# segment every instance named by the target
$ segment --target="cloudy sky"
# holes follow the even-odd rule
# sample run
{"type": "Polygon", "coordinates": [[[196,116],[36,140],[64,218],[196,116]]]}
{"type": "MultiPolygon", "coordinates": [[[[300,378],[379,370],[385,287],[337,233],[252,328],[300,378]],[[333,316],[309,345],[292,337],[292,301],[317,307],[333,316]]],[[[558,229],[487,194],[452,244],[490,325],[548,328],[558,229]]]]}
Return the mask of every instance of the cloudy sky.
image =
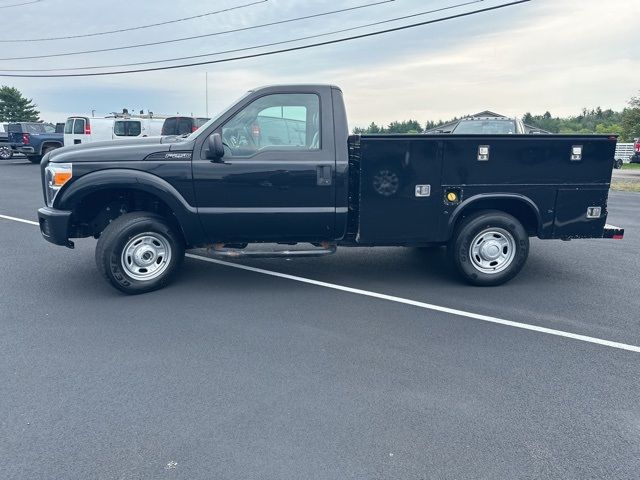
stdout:
{"type": "MultiPolygon", "coordinates": [[[[46,121],[63,121],[68,115],[80,113],[102,115],[124,108],[168,114],[205,114],[205,71],[208,75],[210,116],[254,86],[277,83],[331,83],[341,86],[345,94],[351,127],[400,119],[437,120],[488,109],[510,115],[549,110],[556,115],[569,115],[584,107],[623,108],[630,97],[640,92],[640,48],[637,43],[640,0],[533,0],[526,4],[427,26],[322,47],[247,60],[169,71],[86,78],[0,78],[0,84],[14,86],[36,101],[46,121]]],[[[161,22],[251,3],[259,0],[109,0],[41,0],[33,4],[6,8],[29,0],[0,0],[0,15],[3,19],[0,42],[0,70],[69,68],[130,63],[206,54],[325,33],[472,1],[468,0],[396,0],[344,13],[200,39],[116,51],[25,60],[7,60],[11,57],[45,55],[117,47],[212,33],[378,2],[382,0],[268,0],[246,7],[185,22],[116,34],[63,40],[25,42],[29,39],[86,34],[161,22]]],[[[328,36],[324,40],[393,27],[505,3],[510,0],[481,0],[443,12],[328,36]]],[[[250,53],[270,51],[274,47],[254,50],[250,53]]],[[[302,45],[310,41],[301,41],[287,46],[302,45]]],[[[234,55],[207,57],[215,60],[234,55]]]]}

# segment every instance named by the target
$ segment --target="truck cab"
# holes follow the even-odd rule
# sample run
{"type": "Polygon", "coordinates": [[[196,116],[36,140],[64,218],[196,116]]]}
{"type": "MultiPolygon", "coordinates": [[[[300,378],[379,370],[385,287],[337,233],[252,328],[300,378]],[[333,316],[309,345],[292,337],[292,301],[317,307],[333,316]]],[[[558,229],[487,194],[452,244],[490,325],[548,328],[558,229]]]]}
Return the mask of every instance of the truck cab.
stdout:
{"type": "Polygon", "coordinates": [[[127,293],[141,293],[165,286],[175,274],[186,249],[205,246],[212,256],[229,258],[319,256],[333,253],[338,246],[448,246],[454,266],[465,280],[476,285],[498,285],[512,279],[523,267],[529,252],[529,239],[622,238],[623,230],[606,224],[608,195],[616,137],[604,136],[537,136],[517,134],[386,135],[349,136],[342,90],[332,85],[287,85],[265,87],[248,92],[227,110],[186,137],[172,136],[75,145],[48,154],[41,165],[46,206],[38,211],[42,235],[52,243],[73,247],[72,238],[97,237],[96,259],[99,270],[117,288],[127,293]],[[273,249],[273,244],[305,244],[304,248],[273,249]]]}
{"type": "Polygon", "coordinates": [[[201,220],[208,237],[215,241],[223,241],[229,237],[241,242],[264,241],[306,241],[335,240],[345,229],[347,200],[345,172],[347,168],[347,128],[340,90],[329,86],[299,86],[295,87],[268,87],[249,94],[236,108],[205,126],[210,134],[196,136],[192,160],[194,191],[201,220]],[[208,140],[212,133],[219,136],[224,149],[222,157],[212,159],[208,140]]]}

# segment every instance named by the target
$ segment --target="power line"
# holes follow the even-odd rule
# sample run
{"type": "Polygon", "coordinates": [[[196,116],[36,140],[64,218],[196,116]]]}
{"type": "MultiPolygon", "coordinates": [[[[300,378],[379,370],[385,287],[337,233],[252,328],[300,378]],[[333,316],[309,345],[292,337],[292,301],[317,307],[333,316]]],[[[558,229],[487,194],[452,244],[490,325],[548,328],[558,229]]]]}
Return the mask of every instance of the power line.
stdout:
{"type": "Polygon", "coordinates": [[[0,43],[25,42],[53,41],[58,40],[82,38],[112,34],[144,29],[182,22],[214,15],[253,6],[267,2],[268,0],[259,0],[249,3],[227,8],[220,10],[208,12],[202,14],[171,20],[145,25],[106,31],[75,35],[55,37],[51,37],[19,39],[0,39],[0,43]]]}
{"type": "Polygon", "coordinates": [[[74,67],[43,69],[4,69],[3,72],[39,72],[72,71],[89,70],[115,68],[144,65],[163,63],[207,57],[216,56],[224,54],[235,53],[280,45],[329,36],[370,27],[378,25],[385,24],[449,10],[472,4],[484,2],[484,0],[473,0],[466,2],[436,9],[393,18],[348,28],[286,40],[245,47],[203,54],[158,60],[97,66],[74,67]]]}
{"type": "Polygon", "coordinates": [[[39,78],[82,77],[104,76],[167,70],[222,63],[248,59],[307,49],[350,41],[404,30],[470,16],[486,12],[530,2],[532,0],[519,0],[516,1],[441,18],[363,34],[349,37],[282,49],[236,57],[200,62],[176,65],[138,69],[108,72],[53,74],[8,74],[0,73],[0,77],[39,78]]]}
{"type": "Polygon", "coordinates": [[[21,3],[8,5],[0,6],[0,9],[2,9],[20,6],[24,6],[42,2],[44,0],[34,0],[30,1],[21,3]]]}
{"type": "Polygon", "coordinates": [[[160,41],[99,49],[71,52],[48,54],[19,57],[12,57],[0,58],[0,61],[21,60],[47,58],[69,56],[93,53],[98,53],[114,51],[167,44],[203,38],[249,30],[288,23],[340,13],[377,6],[382,4],[391,3],[397,0],[380,0],[380,1],[347,8],[283,20],[245,27],[211,33],[160,41]]]}

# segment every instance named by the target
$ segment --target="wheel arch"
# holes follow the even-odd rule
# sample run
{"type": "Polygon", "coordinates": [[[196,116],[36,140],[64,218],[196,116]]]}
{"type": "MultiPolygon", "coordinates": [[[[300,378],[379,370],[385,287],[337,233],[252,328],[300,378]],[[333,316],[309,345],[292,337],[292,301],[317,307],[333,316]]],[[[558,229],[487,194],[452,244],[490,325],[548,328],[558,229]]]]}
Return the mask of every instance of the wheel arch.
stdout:
{"type": "Polygon", "coordinates": [[[542,227],[542,218],[539,209],[533,200],[524,195],[511,193],[499,194],[481,194],[475,195],[465,200],[455,209],[448,222],[448,238],[452,237],[456,227],[462,219],[471,214],[481,210],[498,210],[510,214],[520,221],[530,236],[540,236],[542,227]]]}
{"type": "MultiPolygon", "coordinates": [[[[174,218],[187,244],[192,245],[203,243],[204,235],[195,207],[190,205],[177,189],[165,180],[155,175],[137,170],[121,169],[109,169],[89,173],[82,176],[61,191],[59,196],[56,200],[54,207],[58,209],[72,211],[76,220],[83,220],[83,216],[91,215],[108,206],[111,200],[125,198],[135,203],[146,202],[157,202],[160,213],[168,214],[174,218]]],[[[100,232],[88,232],[93,236],[100,232]]]]}
{"type": "Polygon", "coordinates": [[[56,141],[45,141],[41,144],[40,149],[40,154],[42,155],[45,148],[50,147],[60,148],[64,145],[60,142],[56,141]]]}

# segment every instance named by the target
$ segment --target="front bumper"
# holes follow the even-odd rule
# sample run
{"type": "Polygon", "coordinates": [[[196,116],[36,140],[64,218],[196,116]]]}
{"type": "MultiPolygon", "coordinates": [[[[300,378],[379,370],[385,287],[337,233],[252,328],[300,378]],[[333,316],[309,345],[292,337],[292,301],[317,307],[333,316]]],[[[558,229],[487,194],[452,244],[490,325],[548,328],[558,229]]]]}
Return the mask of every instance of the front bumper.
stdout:
{"type": "Polygon", "coordinates": [[[68,211],[58,210],[47,207],[43,207],[38,210],[38,215],[41,234],[46,240],[54,244],[68,247],[69,248],[74,248],[74,243],[69,240],[68,235],[68,230],[70,219],[72,212],[68,211]]]}

